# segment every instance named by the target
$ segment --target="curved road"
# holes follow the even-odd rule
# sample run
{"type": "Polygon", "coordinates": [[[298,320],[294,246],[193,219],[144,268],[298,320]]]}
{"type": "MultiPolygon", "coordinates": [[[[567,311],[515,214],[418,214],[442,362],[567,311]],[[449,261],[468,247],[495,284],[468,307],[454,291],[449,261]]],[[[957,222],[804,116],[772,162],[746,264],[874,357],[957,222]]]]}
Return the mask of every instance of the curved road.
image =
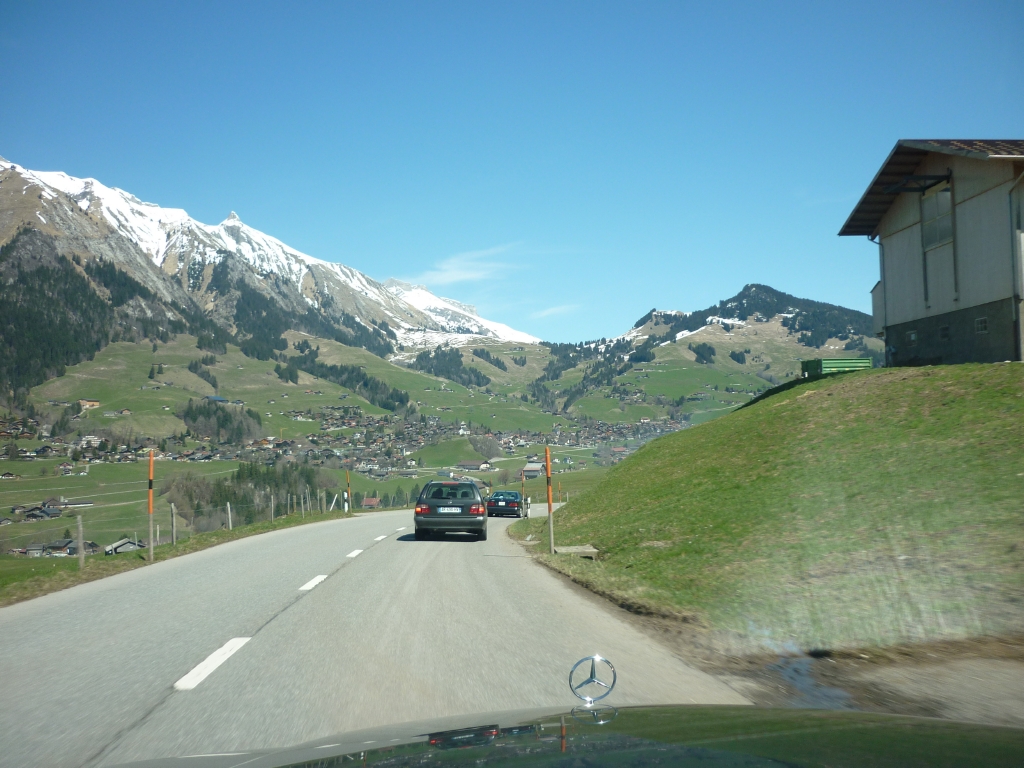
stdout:
{"type": "Polygon", "coordinates": [[[0,710],[0,766],[63,766],[108,765],[153,758],[283,747],[358,729],[448,716],[574,704],[566,682],[569,667],[581,657],[599,652],[617,666],[619,683],[607,702],[618,705],[665,703],[747,703],[745,699],[716,679],[689,666],[594,600],[584,598],[536,563],[505,535],[508,520],[491,518],[487,543],[452,535],[442,541],[414,541],[411,510],[323,522],[248,538],[0,609],[0,671],[5,703],[0,710]],[[224,647],[220,666],[203,662],[224,647]]]}

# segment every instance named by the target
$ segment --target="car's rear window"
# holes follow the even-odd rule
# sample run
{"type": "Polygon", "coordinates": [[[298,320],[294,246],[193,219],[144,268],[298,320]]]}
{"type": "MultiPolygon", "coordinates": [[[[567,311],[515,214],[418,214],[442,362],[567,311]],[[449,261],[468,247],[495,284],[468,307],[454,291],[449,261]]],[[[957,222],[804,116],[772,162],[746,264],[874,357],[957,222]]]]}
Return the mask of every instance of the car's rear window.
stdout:
{"type": "Polygon", "coordinates": [[[431,485],[424,489],[421,500],[479,500],[479,495],[476,486],[471,483],[431,485]]]}
{"type": "Polygon", "coordinates": [[[491,498],[495,499],[506,500],[514,500],[518,499],[519,495],[517,492],[499,491],[492,494],[491,498]]]}

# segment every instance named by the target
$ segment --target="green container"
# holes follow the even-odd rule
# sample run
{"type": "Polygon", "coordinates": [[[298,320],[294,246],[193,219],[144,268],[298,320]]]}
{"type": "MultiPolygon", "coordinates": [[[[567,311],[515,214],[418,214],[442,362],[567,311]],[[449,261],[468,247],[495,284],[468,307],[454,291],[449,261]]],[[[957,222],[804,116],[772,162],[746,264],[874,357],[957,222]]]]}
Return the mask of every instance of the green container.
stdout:
{"type": "Polygon", "coordinates": [[[814,359],[801,361],[801,369],[803,376],[818,376],[826,374],[845,372],[872,368],[873,364],[871,358],[831,358],[829,359],[814,359]]]}

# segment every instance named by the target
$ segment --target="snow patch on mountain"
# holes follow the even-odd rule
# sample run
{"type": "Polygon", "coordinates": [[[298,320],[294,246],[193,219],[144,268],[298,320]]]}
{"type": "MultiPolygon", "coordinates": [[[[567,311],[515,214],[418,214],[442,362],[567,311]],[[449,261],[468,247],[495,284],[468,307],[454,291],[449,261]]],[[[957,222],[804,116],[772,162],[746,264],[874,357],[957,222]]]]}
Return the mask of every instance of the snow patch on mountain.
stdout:
{"type": "MultiPolygon", "coordinates": [[[[390,278],[384,285],[392,294],[415,307],[430,317],[453,338],[449,343],[460,347],[472,342],[472,338],[466,342],[465,337],[480,337],[524,343],[539,343],[540,339],[524,332],[518,331],[504,324],[484,319],[478,315],[475,307],[458,301],[436,296],[424,286],[415,286],[390,278]]],[[[411,334],[410,341],[417,334],[411,334]]],[[[423,345],[424,340],[417,345],[423,345]]]]}

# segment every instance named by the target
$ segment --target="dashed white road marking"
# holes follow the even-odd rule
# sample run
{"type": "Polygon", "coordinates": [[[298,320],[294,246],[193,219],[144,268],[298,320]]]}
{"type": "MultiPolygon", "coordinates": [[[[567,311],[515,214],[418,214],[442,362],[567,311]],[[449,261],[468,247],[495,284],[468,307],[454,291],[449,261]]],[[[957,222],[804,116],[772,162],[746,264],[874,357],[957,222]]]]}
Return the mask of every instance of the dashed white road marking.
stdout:
{"type": "Polygon", "coordinates": [[[406,527],[400,527],[395,530],[398,532],[406,530],[406,527]]]}
{"type": "Polygon", "coordinates": [[[174,689],[181,691],[193,689],[251,639],[247,637],[239,637],[230,640],[211,654],[207,658],[174,684],[174,689]]]}
{"type": "Polygon", "coordinates": [[[346,557],[349,558],[354,558],[356,557],[364,551],[360,549],[358,549],[349,553],[346,557]]]}
{"type": "Polygon", "coordinates": [[[307,591],[311,590],[327,578],[327,575],[318,575],[305,584],[299,588],[299,591],[307,591]]]}
{"type": "Polygon", "coordinates": [[[377,541],[380,541],[386,539],[387,537],[386,535],[382,535],[377,537],[373,540],[377,541]]]}

